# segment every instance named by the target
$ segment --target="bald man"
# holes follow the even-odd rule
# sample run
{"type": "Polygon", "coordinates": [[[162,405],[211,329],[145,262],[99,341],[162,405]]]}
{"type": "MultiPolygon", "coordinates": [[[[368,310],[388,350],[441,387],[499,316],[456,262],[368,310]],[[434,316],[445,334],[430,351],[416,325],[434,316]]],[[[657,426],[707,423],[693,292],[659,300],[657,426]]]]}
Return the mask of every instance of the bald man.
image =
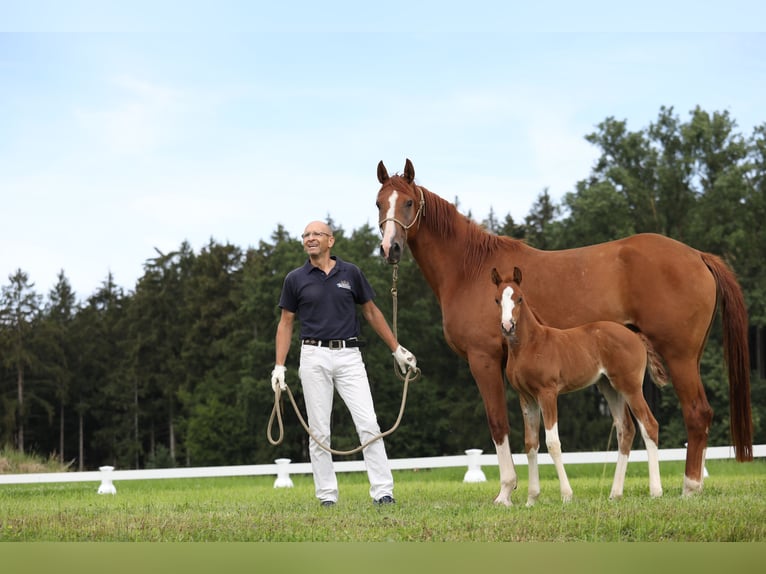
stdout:
{"type": "MultiPolygon", "coordinates": [[[[305,264],[286,275],[279,302],[281,315],[276,334],[276,359],[271,378],[273,391],[285,388],[285,364],[292,337],[294,321],[297,315],[300,323],[301,354],[298,374],[302,384],[309,426],[319,442],[329,447],[331,435],[330,423],[334,391],[338,392],[350,412],[361,444],[380,434],[366,371],[361,352],[360,327],[355,305],[360,305],[362,315],[389,348],[403,374],[417,366],[415,356],[399,344],[384,316],[374,302],[375,292],[358,266],[330,254],[335,241],[331,228],[325,222],[313,221],[307,225],[302,235],[304,250],[309,256],[305,264]]],[[[394,504],[393,479],[384,444],[380,438],[362,450],[370,486],[370,495],[374,503],[379,505],[394,504]]],[[[310,437],[309,448],[316,494],[322,506],[334,506],[338,499],[338,487],[331,454],[310,437]]]]}

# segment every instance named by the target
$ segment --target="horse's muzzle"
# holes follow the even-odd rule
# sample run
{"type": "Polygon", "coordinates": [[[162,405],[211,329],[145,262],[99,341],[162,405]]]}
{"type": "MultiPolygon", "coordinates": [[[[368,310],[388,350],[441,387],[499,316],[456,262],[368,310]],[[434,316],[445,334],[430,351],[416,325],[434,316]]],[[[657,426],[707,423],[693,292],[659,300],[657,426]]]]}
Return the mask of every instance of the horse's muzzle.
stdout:
{"type": "Polygon", "coordinates": [[[505,322],[501,322],[501,329],[502,333],[505,337],[511,341],[515,340],[516,322],[511,322],[507,325],[505,322]]]}
{"type": "Polygon", "coordinates": [[[382,243],[380,249],[380,253],[383,258],[390,264],[396,264],[400,262],[401,257],[402,253],[402,249],[401,245],[397,242],[392,242],[387,249],[382,243]]]}

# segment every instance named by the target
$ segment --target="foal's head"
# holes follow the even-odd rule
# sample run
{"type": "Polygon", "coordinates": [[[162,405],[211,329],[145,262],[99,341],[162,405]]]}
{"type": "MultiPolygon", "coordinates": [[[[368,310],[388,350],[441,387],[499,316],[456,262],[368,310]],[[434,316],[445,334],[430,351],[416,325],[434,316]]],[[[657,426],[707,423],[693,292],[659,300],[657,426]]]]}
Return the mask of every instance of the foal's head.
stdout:
{"type": "Polygon", "coordinates": [[[518,320],[521,312],[521,305],[523,301],[523,297],[520,286],[522,276],[521,271],[518,267],[514,267],[513,275],[511,279],[503,279],[495,267],[491,270],[492,282],[496,285],[495,302],[500,307],[501,328],[503,335],[512,341],[515,339],[518,320]]]}

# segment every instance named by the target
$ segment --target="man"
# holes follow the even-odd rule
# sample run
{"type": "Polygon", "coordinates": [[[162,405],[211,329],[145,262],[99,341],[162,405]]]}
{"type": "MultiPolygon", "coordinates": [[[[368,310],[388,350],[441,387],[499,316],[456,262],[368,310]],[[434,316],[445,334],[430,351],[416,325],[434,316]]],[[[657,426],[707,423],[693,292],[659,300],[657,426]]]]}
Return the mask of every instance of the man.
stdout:
{"type": "MultiPolygon", "coordinates": [[[[305,400],[309,426],[318,441],[329,448],[331,431],[330,424],[333,398],[335,389],[350,411],[357,432],[362,445],[380,433],[359,341],[360,327],[356,309],[359,304],[363,316],[390,349],[402,373],[416,368],[416,357],[400,345],[381,312],[374,302],[374,291],[359,267],[330,254],[335,240],[329,225],[315,220],[307,225],[302,236],[304,248],[309,258],[304,265],[288,273],[285,278],[279,303],[281,315],[276,334],[276,364],[271,375],[272,389],[285,389],[285,364],[292,337],[294,320],[297,314],[300,321],[301,350],[299,372],[305,400]]],[[[393,479],[383,441],[379,439],[364,448],[363,454],[370,484],[370,494],[375,504],[394,504],[393,479]]],[[[309,446],[316,496],[323,506],[334,506],[338,499],[338,487],[331,454],[310,437],[309,446]]]]}

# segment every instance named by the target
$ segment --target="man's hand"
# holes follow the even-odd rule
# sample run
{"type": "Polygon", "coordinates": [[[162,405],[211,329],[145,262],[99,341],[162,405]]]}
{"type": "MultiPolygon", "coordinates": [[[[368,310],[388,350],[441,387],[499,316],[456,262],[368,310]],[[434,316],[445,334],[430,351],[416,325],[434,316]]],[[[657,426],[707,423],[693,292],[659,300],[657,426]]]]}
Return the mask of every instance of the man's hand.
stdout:
{"type": "Polygon", "coordinates": [[[393,354],[396,361],[402,374],[406,374],[408,367],[414,371],[417,369],[417,362],[415,356],[409,351],[400,345],[399,345],[393,354]]]}
{"type": "Polygon", "coordinates": [[[283,391],[287,389],[285,378],[286,367],[283,365],[276,365],[272,371],[271,376],[271,383],[273,391],[276,393],[278,387],[283,391]]]}

